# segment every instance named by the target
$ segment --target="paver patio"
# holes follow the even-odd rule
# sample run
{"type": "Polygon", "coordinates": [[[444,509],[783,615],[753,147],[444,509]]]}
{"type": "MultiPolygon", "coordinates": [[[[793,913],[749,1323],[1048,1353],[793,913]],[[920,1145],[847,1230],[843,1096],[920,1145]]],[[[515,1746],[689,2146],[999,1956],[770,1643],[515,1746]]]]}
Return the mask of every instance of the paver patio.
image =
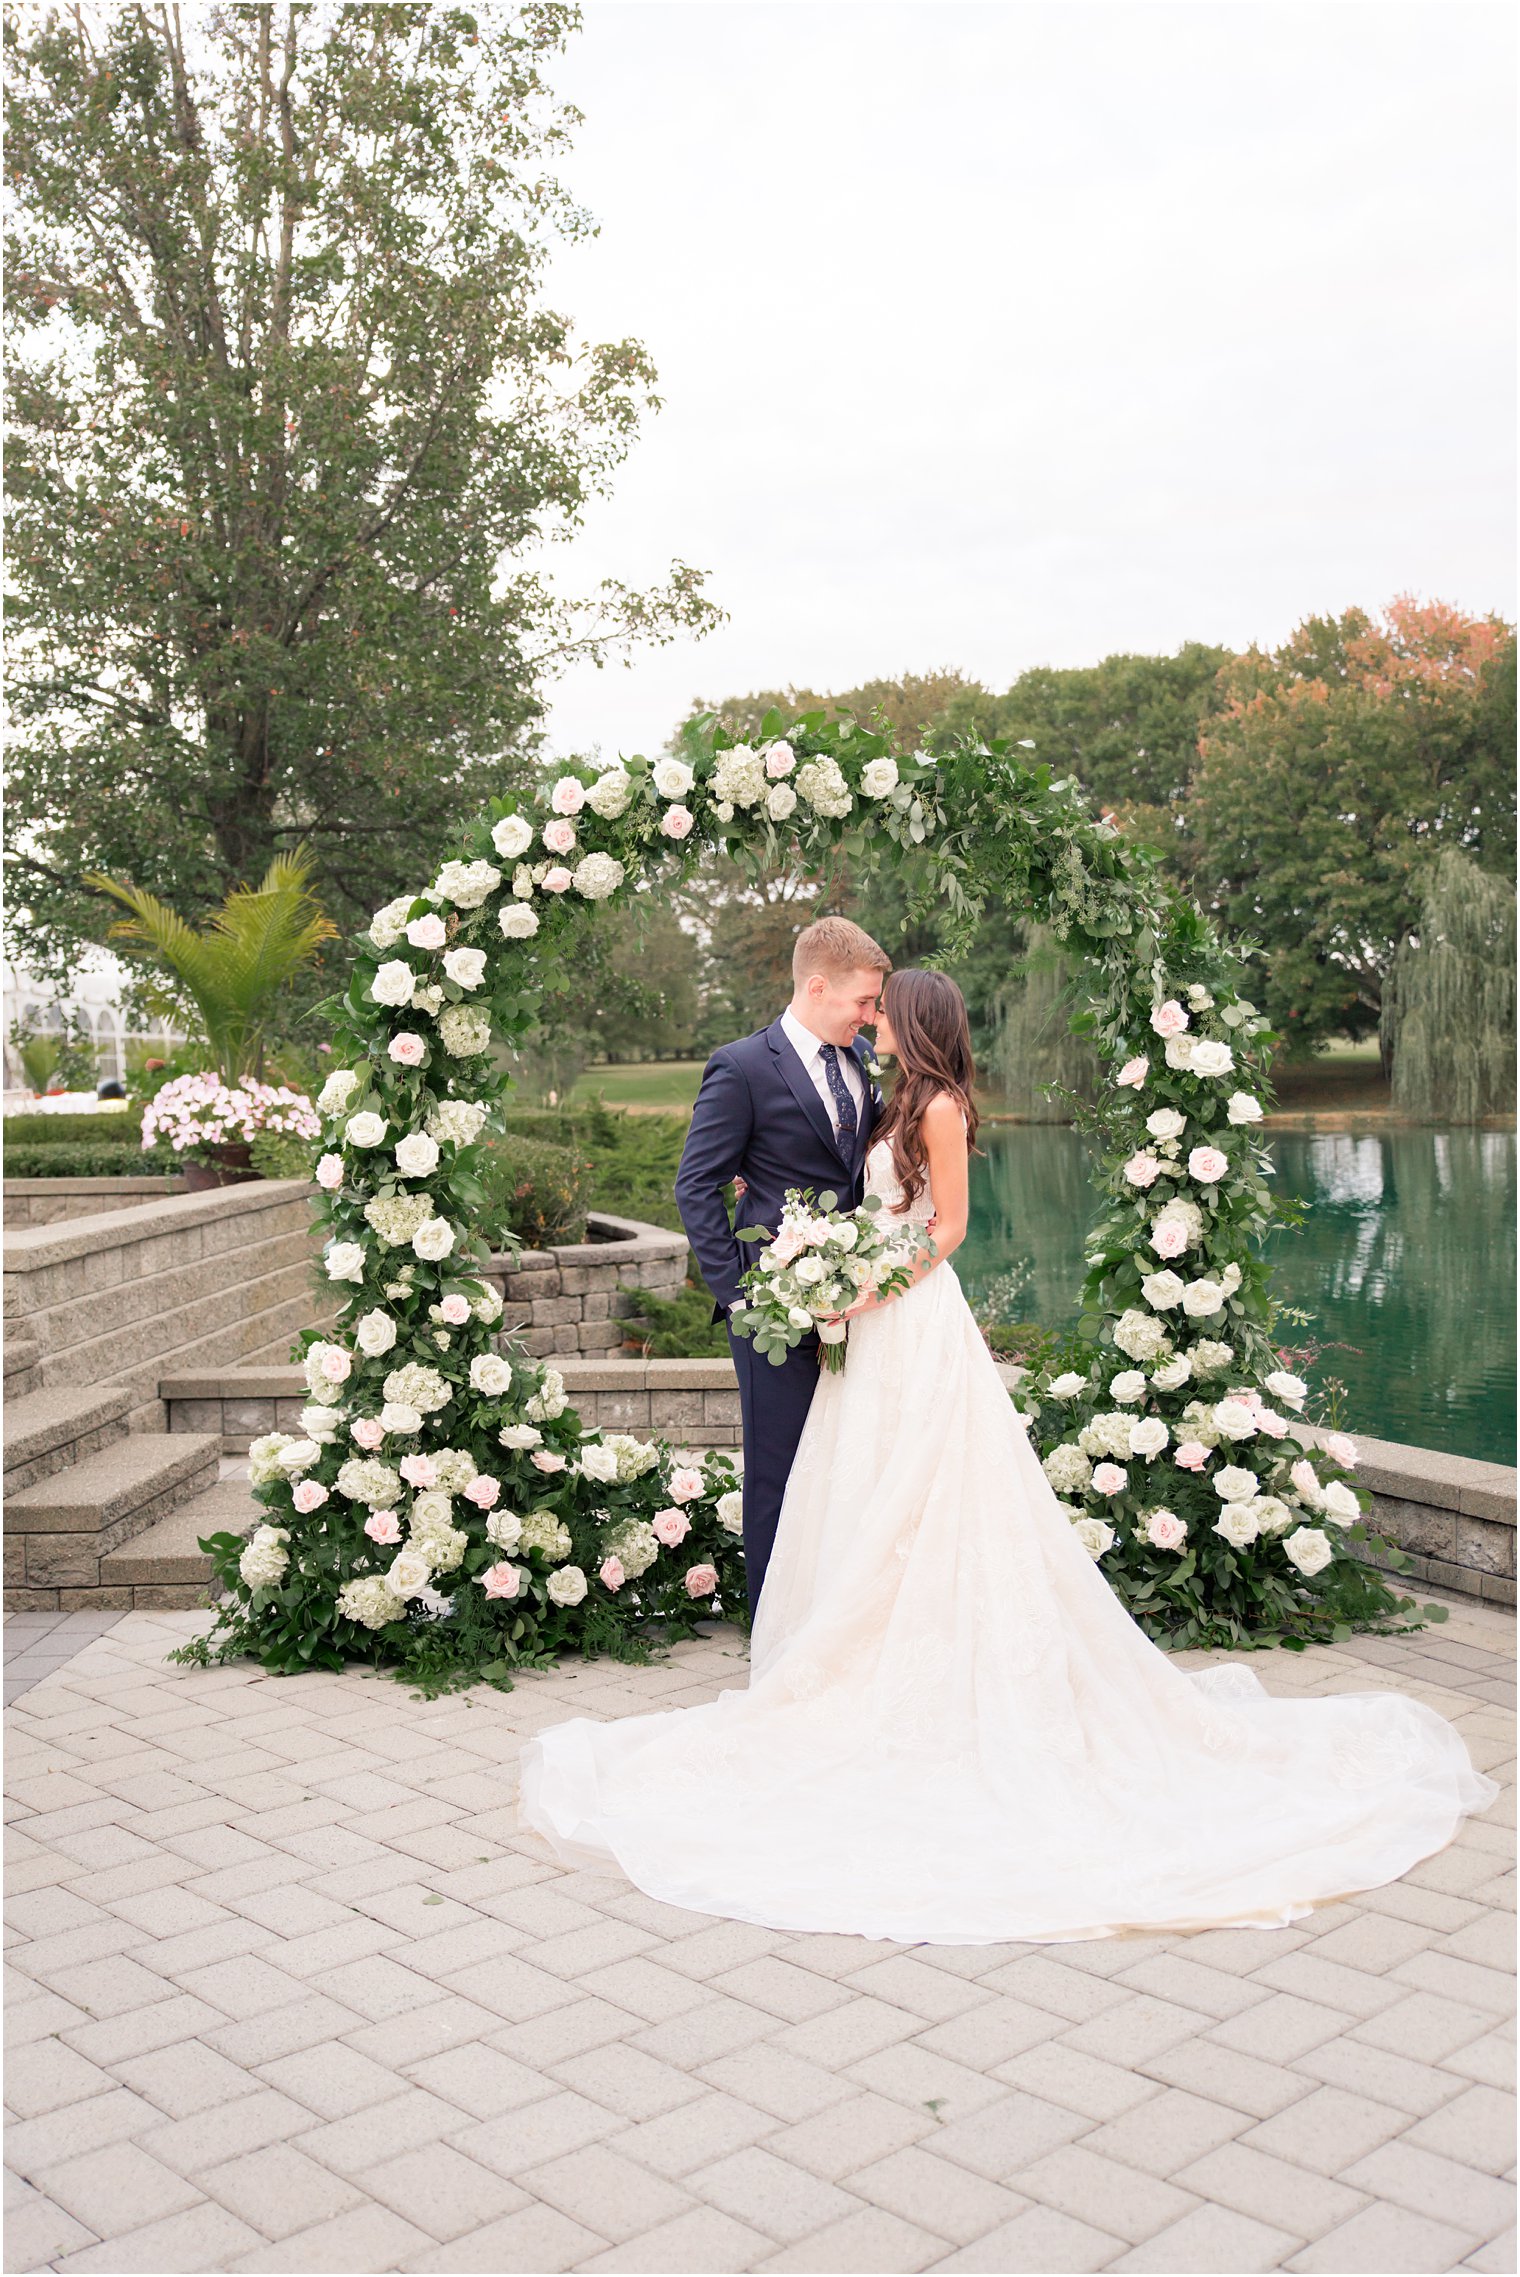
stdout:
{"type": "Polygon", "coordinates": [[[1476,1763],[1506,1780],[1506,1797],[1403,1879],[1278,1932],[1218,1931],[1040,1947],[902,1948],[841,1936],[797,1937],[671,1909],[610,1876],[563,1870],[514,1826],[514,1761],[522,1736],[570,1712],[610,1716],[704,1698],[743,1677],[742,1640],[724,1628],[644,1670],[593,1662],[431,1704],[364,1673],[270,1680],[251,1664],[198,1672],[163,1663],[205,1614],[132,1612],[73,1652],[68,1624],[13,1616],[27,1686],[9,1709],[8,2268],[113,2271],[1379,2271],[1512,2270],[1513,1619],[1454,1600],[1450,1624],[1411,1637],[1249,1658],[1272,1692],[1297,1695],[1394,1684],[1459,1722],[1476,1763]]]}

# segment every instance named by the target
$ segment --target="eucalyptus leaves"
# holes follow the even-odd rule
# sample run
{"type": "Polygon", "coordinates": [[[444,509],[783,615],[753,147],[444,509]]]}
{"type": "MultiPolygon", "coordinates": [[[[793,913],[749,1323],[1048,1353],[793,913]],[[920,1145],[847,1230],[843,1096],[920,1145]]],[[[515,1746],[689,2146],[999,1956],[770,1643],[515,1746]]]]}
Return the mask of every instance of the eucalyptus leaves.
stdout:
{"type": "Polygon", "coordinates": [[[1270,1037],[1211,927],[1078,791],[1019,748],[959,737],[935,753],[904,753],[852,721],[768,714],[757,744],[732,741],[710,715],[692,725],[678,754],[550,769],[533,800],[497,801],[438,874],[384,907],[358,939],[348,992],[325,1007],[345,1061],[319,1097],[328,1141],[315,1175],[326,1287],[341,1298],[336,1331],[302,1339],[311,1397],[299,1439],[263,1448],[255,1476],[270,1518],[253,1551],[224,1536],[216,1552],[232,1595],[219,1650],[252,1649],[282,1668],[361,1653],[443,1681],[539,1660],[571,1645],[633,1653],[652,1620],[672,1626],[743,1604],[732,1466],[722,1457],[686,1464],[668,1448],[582,1431],[557,1378],[500,1338],[473,1153],[509,1088],[488,1047],[513,1045],[545,1010],[581,928],[608,899],[644,892],[712,846],[745,863],[895,863],[914,909],[945,902],[964,935],[989,897],[1003,896],[1045,919],[1089,971],[1089,1004],[1077,1023],[1115,1070],[1097,1115],[1108,1204],[1090,1242],[1082,1366],[1031,1390],[1036,1437],[1086,1542],[1141,1614],[1192,1638],[1330,1634],[1337,1620],[1387,1619],[1396,1602],[1342,1542],[1354,1495],[1333,1460],[1294,1476],[1308,1457],[1270,1397],[1272,1360],[1261,1239],[1275,1215],[1258,1138],[1270,1037]],[[1223,1442],[1269,1448],[1270,1464],[1208,1465],[1223,1442]],[[1201,1526],[1198,1497],[1225,1519],[1201,1526]]]}

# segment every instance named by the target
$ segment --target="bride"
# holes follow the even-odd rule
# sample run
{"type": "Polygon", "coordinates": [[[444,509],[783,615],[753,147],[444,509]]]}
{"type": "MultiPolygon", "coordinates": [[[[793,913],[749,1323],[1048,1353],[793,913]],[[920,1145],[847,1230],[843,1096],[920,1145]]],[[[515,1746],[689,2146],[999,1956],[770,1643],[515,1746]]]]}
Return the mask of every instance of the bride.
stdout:
{"type": "Polygon", "coordinates": [[[1140,1931],[1287,1925],[1333,1899],[1389,1882],[1450,1841],[1460,1818],[1497,1797],[1452,1725],[1426,1705],[1389,1690],[1278,1700],[1238,1663],[1185,1672],[1129,1617],[1059,1507],[949,1263],[966,1232],[973,1068],[964,1001],[944,974],[906,969],[886,979],[877,1047],[897,1059],[900,1077],[867,1159],[866,1185],[889,1213],[933,1229],[908,1289],[852,1307],[847,1368],[820,1379],[792,1468],[753,1630],[749,1684],[703,1705],[601,1723],[579,1717],[547,1728],[524,1748],[520,1813],[566,1863],[616,1866],[643,1892],[673,1905],[781,1929],[844,1932],[904,1943],[1063,1942],[1140,1931]]]}

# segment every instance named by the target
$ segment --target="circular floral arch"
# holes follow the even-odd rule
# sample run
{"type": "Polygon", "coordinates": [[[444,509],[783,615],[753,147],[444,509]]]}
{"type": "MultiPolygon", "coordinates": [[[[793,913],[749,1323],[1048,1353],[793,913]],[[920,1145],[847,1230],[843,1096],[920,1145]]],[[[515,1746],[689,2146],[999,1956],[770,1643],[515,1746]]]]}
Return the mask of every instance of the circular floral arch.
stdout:
{"type": "Polygon", "coordinates": [[[852,718],[770,713],[754,746],[733,740],[710,714],[689,725],[678,756],[552,767],[534,797],[495,802],[432,881],[384,907],[357,941],[348,991],[324,1007],[345,1062],[322,1089],[326,1144],[314,1178],[325,1241],[318,1283],[343,1297],[336,1330],[299,1341],[310,1395],[300,1436],[278,1433],[254,1444],[252,1479],[268,1517],[249,1543],[223,1534],[210,1545],[228,1594],[219,1625],[191,1657],[251,1651],[283,1671],[367,1656],[430,1686],[510,1676],[572,1647],[642,1658],[646,1633],[679,1634],[715,1608],[738,1615],[744,1603],[734,1463],[582,1427],[558,1376],[501,1335],[474,1163],[511,1087],[489,1052],[531,1029],[598,906],[651,890],[714,850],[754,865],[894,864],[916,911],[945,904],[960,939],[994,898],[1048,923],[1085,976],[1086,1006],[1075,1019],[1105,1063],[1100,1103],[1082,1118],[1097,1140],[1100,1211],[1089,1238],[1081,1315],[1062,1364],[1019,1395],[1061,1507],[1133,1613],[1164,1643],[1303,1642],[1412,1615],[1350,1546],[1400,1555],[1368,1533],[1348,1474],[1354,1444],[1304,1423],[1305,1388],[1273,1354],[1263,1239],[1277,1213],[1261,1136],[1272,1034],[1243,989],[1244,967],[1196,905],[1161,879],[1154,860],[1022,745],[959,736],[910,755],[852,718]]]}

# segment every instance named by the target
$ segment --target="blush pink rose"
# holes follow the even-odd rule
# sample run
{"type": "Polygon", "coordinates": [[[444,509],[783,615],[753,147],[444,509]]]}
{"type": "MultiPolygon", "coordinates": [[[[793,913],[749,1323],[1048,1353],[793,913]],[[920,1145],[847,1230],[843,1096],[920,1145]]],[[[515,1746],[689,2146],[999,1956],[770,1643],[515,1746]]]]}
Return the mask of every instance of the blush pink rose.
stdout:
{"type": "Polygon", "coordinates": [[[1292,1484],[1303,1497],[1312,1503],[1318,1503],[1322,1493],[1320,1482],[1311,1462],[1302,1458],[1292,1466],[1289,1474],[1292,1484]]]}
{"type": "Polygon", "coordinates": [[[554,867],[548,871],[542,881],[543,890],[556,894],[561,894],[569,890],[572,883],[572,873],[564,867],[554,867]]]}
{"type": "Polygon", "coordinates": [[[718,1586],[718,1575],[715,1567],[710,1564],[700,1564],[689,1569],[685,1577],[685,1586],[689,1595],[698,1598],[712,1595],[718,1586]]]}
{"type": "Polygon", "coordinates": [[[604,1585],[611,1591],[615,1591],[622,1586],[626,1578],[625,1570],[620,1560],[614,1556],[609,1556],[602,1563],[599,1569],[599,1576],[604,1585]]]}
{"type": "Polygon", "coordinates": [[[670,1508],[657,1513],[653,1521],[653,1530],[658,1540],[666,1546],[677,1546],[690,1531],[690,1519],[684,1511],[676,1508],[670,1508]]]}
{"type": "Polygon", "coordinates": [[[1258,1429],[1269,1437],[1280,1439],[1286,1436],[1290,1428],[1288,1420],[1265,1406],[1261,1406],[1254,1409],[1258,1429]]]}
{"type": "Polygon", "coordinates": [[[576,831],[572,822],[561,817],[551,821],[544,827],[542,834],[543,843],[550,853],[566,854],[576,846],[576,831]]]}
{"type": "Polygon", "coordinates": [[[294,1508],[302,1514],[308,1514],[321,1506],[328,1498],[328,1489],[315,1479],[303,1478],[294,1488],[292,1497],[294,1508]]]}
{"type": "Polygon", "coordinates": [[[669,1491],[675,1503],[684,1503],[699,1498],[704,1490],[704,1480],[701,1471],[691,1468],[682,1468],[673,1472],[669,1484],[669,1491]]]}
{"type": "Polygon", "coordinates": [[[481,1473],[470,1481],[463,1490],[465,1497],[481,1509],[489,1511],[499,1499],[501,1488],[499,1480],[481,1473]]]}
{"type": "Polygon", "coordinates": [[[1151,1247],[1162,1259],[1173,1259],[1184,1253],[1188,1245],[1188,1236],[1186,1227],[1179,1219],[1162,1219],[1152,1234],[1151,1247]]]}
{"type": "Polygon", "coordinates": [[[1229,1165],[1227,1156],[1219,1149],[1206,1145],[1193,1148],[1188,1159],[1189,1172],[1194,1179],[1202,1183],[1215,1183],[1227,1173],[1229,1165]]]}
{"type": "Polygon", "coordinates": [[[326,1191],[336,1190],[342,1183],[344,1169],[342,1155],[330,1152],[323,1155],[316,1166],[315,1175],[316,1182],[326,1191]]]}
{"type": "Polygon", "coordinates": [[[570,816],[580,811],[585,803],[586,795],[584,787],[576,777],[567,775],[556,780],[551,796],[551,806],[557,815],[570,816]]]}
{"type": "Polygon", "coordinates": [[[1119,1465],[1104,1461],[1096,1466],[1092,1475],[1092,1485],[1096,1492],[1108,1494],[1121,1492],[1127,1486],[1127,1471],[1119,1465]]]}
{"type": "Polygon", "coordinates": [[[1150,1024],[1154,1032],[1162,1038],[1169,1038],[1181,1033],[1189,1026],[1189,1015],[1177,1000],[1167,1000],[1155,1009],[1150,1016],[1150,1024]]]}
{"type": "Polygon", "coordinates": [[[446,923],[435,911],[407,924],[405,928],[406,937],[410,945],[428,950],[437,950],[445,946],[448,936],[446,923]]]}
{"type": "Polygon", "coordinates": [[[679,804],[668,806],[662,816],[660,825],[662,832],[673,840],[683,840],[690,834],[693,827],[693,817],[687,808],[679,804]]]}
{"type": "Polygon", "coordinates": [[[521,1580],[520,1570],[504,1559],[488,1569],[480,1576],[487,1598],[508,1599],[515,1598],[519,1592],[521,1580]]]}
{"type": "Polygon", "coordinates": [[[373,1512],[364,1524],[364,1531],[368,1537],[380,1544],[393,1544],[401,1541],[401,1528],[396,1512],[392,1510],[373,1512]]]}
{"type": "Polygon", "coordinates": [[[443,1297],[439,1309],[443,1320],[450,1325],[462,1325],[469,1320],[471,1313],[470,1301],[461,1293],[455,1292],[443,1297]]]}
{"type": "Polygon", "coordinates": [[[422,1037],[414,1032],[404,1031],[392,1037],[388,1046],[388,1055],[399,1064],[407,1066],[420,1065],[425,1054],[425,1047],[422,1037]]]}
{"type": "Polygon", "coordinates": [[[1179,1444],[1175,1451],[1174,1460],[1179,1467],[1196,1472],[1202,1471],[1206,1466],[1209,1450],[1199,1442],[1188,1440],[1179,1444]]]}
{"type": "Polygon", "coordinates": [[[383,1427],[377,1418],[360,1418],[350,1426],[350,1435],[362,1449],[373,1452],[380,1447],[385,1436],[383,1427]]]}
{"type": "Polygon", "coordinates": [[[412,1453],[403,1458],[398,1467],[403,1478],[415,1488],[425,1489],[433,1487],[437,1482],[437,1471],[435,1461],[424,1453],[412,1453]]]}
{"type": "Polygon", "coordinates": [[[561,1454],[542,1449],[533,1451],[530,1459],[534,1467],[545,1473],[553,1473],[566,1470],[566,1458],[561,1454]]]}
{"type": "Polygon", "coordinates": [[[1347,1467],[1354,1467],[1358,1459],[1358,1451],[1355,1441],[1347,1435],[1338,1432],[1327,1434],[1324,1443],[1325,1452],[1337,1463],[1347,1467]]]}
{"type": "Polygon", "coordinates": [[[339,1383],[347,1380],[352,1371],[351,1355],[340,1347],[329,1346],[324,1353],[320,1365],[323,1376],[330,1382],[339,1383]]]}
{"type": "Polygon", "coordinates": [[[1123,1175],[1130,1184],[1143,1189],[1149,1187],[1161,1173],[1163,1166],[1158,1158],[1147,1150],[1141,1148],[1123,1164],[1123,1175]]]}
{"type": "Polygon", "coordinates": [[[1168,1511],[1159,1511],[1152,1514],[1146,1524],[1146,1536],[1152,1545],[1164,1550],[1177,1550],[1186,1541],[1187,1527],[1175,1514],[1168,1511]]]}
{"type": "Polygon", "coordinates": [[[1128,1060],[1118,1072],[1115,1081],[1121,1086],[1140,1089],[1148,1073],[1148,1058],[1144,1055],[1138,1055],[1128,1060]]]}
{"type": "Polygon", "coordinates": [[[795,760],[789,748],[783,746],[767,754],[766,765],[767,776],[773,780],[779,780],[790,774],[795,766],[795,760]]]}

